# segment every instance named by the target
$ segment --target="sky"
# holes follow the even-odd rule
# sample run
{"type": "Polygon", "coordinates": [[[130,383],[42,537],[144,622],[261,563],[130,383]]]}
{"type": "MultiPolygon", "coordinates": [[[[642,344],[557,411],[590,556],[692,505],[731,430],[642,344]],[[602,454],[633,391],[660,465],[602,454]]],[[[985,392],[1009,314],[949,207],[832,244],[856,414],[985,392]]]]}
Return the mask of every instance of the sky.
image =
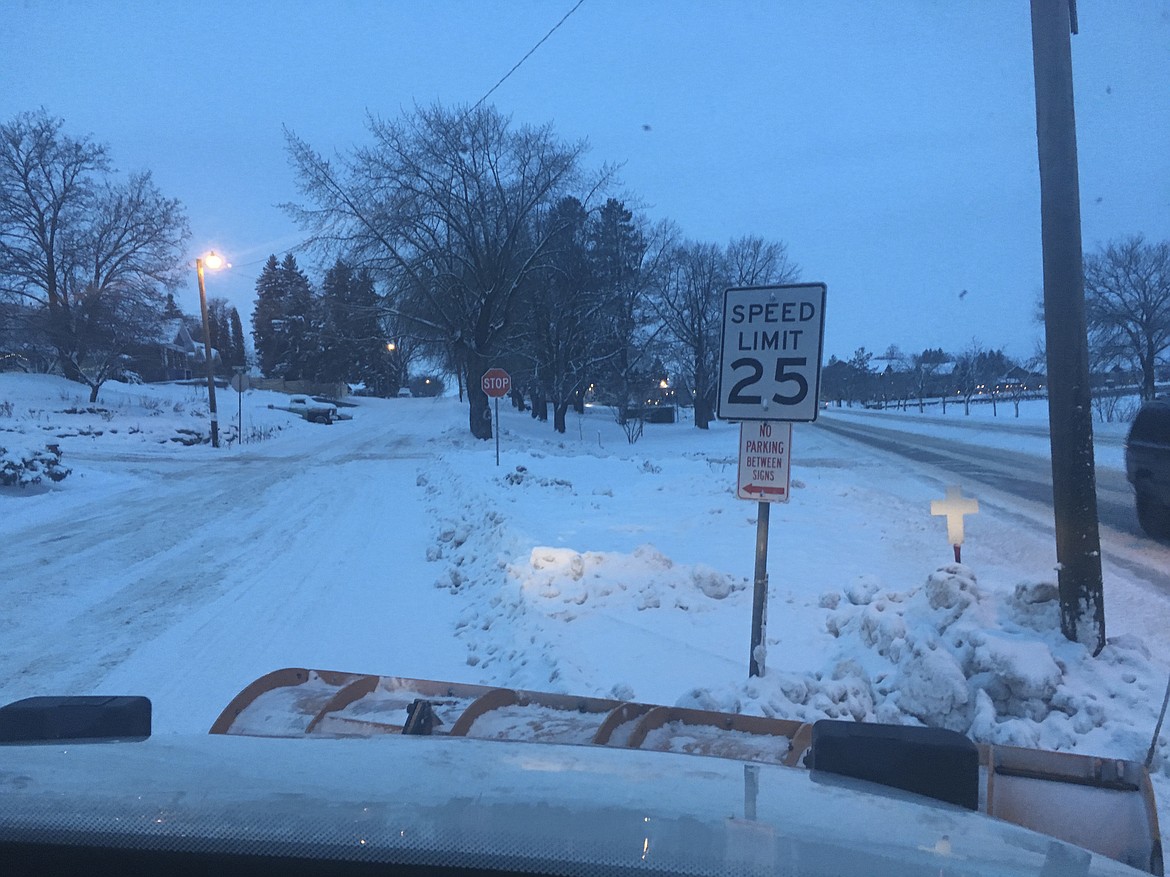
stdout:
{"type": "MultiPolygon", "coordinates": [[[[747,233],[784,242],[803,279],[828,284],[824,353],[847,357],[859,346],[880,353],[893,343],[908,353],[939,346],[956,353],[976,343],[1022,358],[1034,355],[1042,331],[1034,319],[1042,288],[1038,175],[1029,10],[1026,2],[725,2],[585,0],[488,98],[518,124],[551,124],[565,140],[587,139],[589,166],[620,165],[618,195],[638,204],[651,220],[671,219],[692,239],[724,243],[747,233]]],[[[248,319],[257,275],[269,253],[295,252],[302,235],[279,205],[299,198],[284,146],[287,128],[327,155],[368,143],[367,114],[392,119],[420,104],[467,105],[479,100],[575,6],[575,0],[484,2],[62,2],[0,0],[0,120],[40,106],[65,120],[66,131],[106,142],[120,170],[150,169],[163,192],[184,202],[192,225],[191,259],[211,248],[227,256],[233,267],[208,279],[208,295],[227,297],[248,319]]],[[[1170,0],[1079,0],[1080,33],[1072,38],[1085,251],[1128,234],[1170,240],[1170,0]]],[[[179,304],[194,313],[198,300],[193,269],[179,304]]],[[[317,281],[322,267],[310,253],[299,258],[317,281]]]]}

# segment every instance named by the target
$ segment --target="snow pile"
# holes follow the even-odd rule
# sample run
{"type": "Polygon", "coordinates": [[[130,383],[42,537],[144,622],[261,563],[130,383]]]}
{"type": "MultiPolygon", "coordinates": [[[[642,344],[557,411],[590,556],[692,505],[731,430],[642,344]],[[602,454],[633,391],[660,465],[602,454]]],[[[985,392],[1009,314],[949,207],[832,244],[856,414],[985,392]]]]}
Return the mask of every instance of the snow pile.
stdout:
{"type": "Polygon", "coordinates": [[[0,435],[0,487],[16,487],[25,488],[39,484],[46,478],[58,483],[71,473],[71,469],[61,465],[61,451],[58,445],[37,446],[24,436],[7,432],[0,435]]]}
{"type": "Polygon", "coordinates": [[[946,727],[982,742],[1053,749],[1122,752],[1130,759],[1143,759],[1153,727],[1127,727],[1118,719],[1150,710],[1164,683],[1141,642],[1131,637],[1112,638],[1098,657],[1060,635],[1056,585],[1045,582],[1020,584],[1007,597],[982,590],[971,567],[953,563],[930,574],[923,585],[903,591],[883,589],[869,576],[840,591],[822,594],[826,631],[838,642],[831,671],[796,675],[771,667],[765,678],[717,689],[694,689],[678,705],[815,721],[823,717],[946,727]]]}
{"type": "Polygon", "coordinates": [[[528,598],[549,616],[564,621],[571,621],[580,613],[571,607],[647,610],[661,608],[664,603],[685,611],[702,611],[712,608],[701,597],[719,601],[747,586],[746,580],[738,580],[704,565],[678,565],[647,543],[628,554],[615,552],[579,552],[572,549],[541,546],[533,548],[526,562],[509,565],[508,572],[528,598]]]}

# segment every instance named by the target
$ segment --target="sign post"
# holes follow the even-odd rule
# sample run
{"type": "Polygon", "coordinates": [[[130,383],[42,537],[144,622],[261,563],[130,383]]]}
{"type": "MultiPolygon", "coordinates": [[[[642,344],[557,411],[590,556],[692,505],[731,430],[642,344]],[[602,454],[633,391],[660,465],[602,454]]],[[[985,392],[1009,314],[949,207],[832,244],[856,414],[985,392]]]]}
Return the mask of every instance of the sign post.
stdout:
{"type": "Polygon", "coordinates": [[[246,372],[248,367],[244,366],[233,366],[233,376],[231,379],[231,386],[238,391],[238,421],[237,444],[243,444],[242,421],[242,392],[250,388],[250,384],[246,372]]]}
{"type": "Polygon", "coordinates": [[[495,400],[495,417],[494,430],[496,442],[496,465],[499,466],[499,399],[511,390],[511,379],[509,374],[501,368],[494,367],[485,372],[481,380],[481,386],[485,394],[495,400]]]}
{"type": "Polygon", "coordinates": [[[758,501],[757,530],[751,635],[749,658],[749,676],[763,676],[765,672],[766,642],[767,549],[769,529],[770,503],[787,502],[789,498],[790,476],[789,463],[792,429],[791,422],[760,421],[741,424],[740,432],[737,498],[758,501]]]}
{"type": "Polygon", "coordinates": [[[826,286],[820,283],[729,289],[725,292],[718,395],[716,409],[718,418],[741,421],[737,497],[758,502],[753,606],[748,676],[765,675],[768,576],[767,572],[770,502],[788,502],[790,485],[789,468],[792,422],[813,422],[818,414],[826,286]]]}

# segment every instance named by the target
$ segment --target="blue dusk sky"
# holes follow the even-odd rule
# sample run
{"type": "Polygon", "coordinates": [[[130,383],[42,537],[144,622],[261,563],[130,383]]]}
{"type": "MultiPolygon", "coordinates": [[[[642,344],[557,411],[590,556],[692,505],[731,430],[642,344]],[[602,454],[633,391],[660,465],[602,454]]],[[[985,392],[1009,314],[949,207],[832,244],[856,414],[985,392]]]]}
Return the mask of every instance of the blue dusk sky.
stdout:
{"type": "MultiPolygon", "coordinates": [[[[1042,335],[1034,317],[1042,286],[1038,176],[1029,5],[1026,0],[845,2],[693,2],[689,0],[586,0],[488,99],[518,123],[551,123],[563,139],[588,139],[590,164],[619,163],[621,188],[652,219],[672,219],[689,238],[721,242],[749,233],[785,242],[804,279],[828,284],[825,352],[847,357],[860,345],[879,353],[892,343],[909,352],[939,346],[956,353],[974,341],[1025,358],[1042,335]]],[[[40,107],[65,119],[66,131],[105,142],[120,170],[150,169],[163,192],[185,203],[193,229],[192,257],[210,248],[228,255],[234,267],[209,279],[209,295],[225,296],[250,317],[254,283],[266,256],[295,250],[302,237],[278,204],[299,198],[284,146],[285,127],[328,154],[368,142],[366,115],[394,117],[418,104],[472,105],[576,5],[576,0],[320,2],[88,2],[0,0],[0,119],[40,107]]],[[[1072,38],[1085,251],[1127,234],[1170,240],[1170,0],[1078,0],[1080,33],[1072,38]]],[[[198,309],[193,272],[180,304],[191,313],[198,309]]],[[[305,253],[300,260],[317,282],[320,267],[305,253]]]]}

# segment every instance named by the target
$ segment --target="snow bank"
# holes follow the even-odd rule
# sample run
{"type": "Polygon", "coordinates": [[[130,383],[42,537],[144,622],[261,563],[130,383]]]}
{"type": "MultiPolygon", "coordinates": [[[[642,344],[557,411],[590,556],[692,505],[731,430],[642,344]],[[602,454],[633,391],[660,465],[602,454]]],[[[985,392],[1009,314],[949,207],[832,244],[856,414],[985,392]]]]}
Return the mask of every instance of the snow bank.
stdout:
{"type": "Polygon", "coordinates": [[[702,611],[707,607],[701,598],[722,600],[732,593],[747,588],[746,580],[733,578],[704,565],[678,566],[651,545],[645,544],[628,554],[613,552],[578,552],[572,549],[541,546],[533,548],[526,563],[508,565],[508,573],[525,595],[536,595],[539,599],[532,602],[551,616],[568,622],[577,616],[565,606],[605,607],[618,610],[629,608],[639,611],[660,608],[664,602],[685,610],[702,611]]]}
{"type": "MultiPolygon", "coordinates": [[[[1153,727],[1129,727],[1124,717],[1150,712],[1164,681],[1141,642],[1131,637],[1113,638],[1095,659],[1084,646],[1066,641],[1059,632],[1056,585],[1046,581],[1020,584],[1007,598],[982,590],[971,567],[955,563],[935,570],[921,586],[902,591],[881,589],[870,579],[820,597],[826,631],[838,642],[832,671],[798,675],[771,668],[763,678],[715,689],[694,689],[678,705],[815,721],[823,717],[947,727],[982,742],[1112,754],[1143,761],[1153,727]]],[[[1167,767],[1167,748],[1163,742],[1155,768],[1167,767]]]]}

